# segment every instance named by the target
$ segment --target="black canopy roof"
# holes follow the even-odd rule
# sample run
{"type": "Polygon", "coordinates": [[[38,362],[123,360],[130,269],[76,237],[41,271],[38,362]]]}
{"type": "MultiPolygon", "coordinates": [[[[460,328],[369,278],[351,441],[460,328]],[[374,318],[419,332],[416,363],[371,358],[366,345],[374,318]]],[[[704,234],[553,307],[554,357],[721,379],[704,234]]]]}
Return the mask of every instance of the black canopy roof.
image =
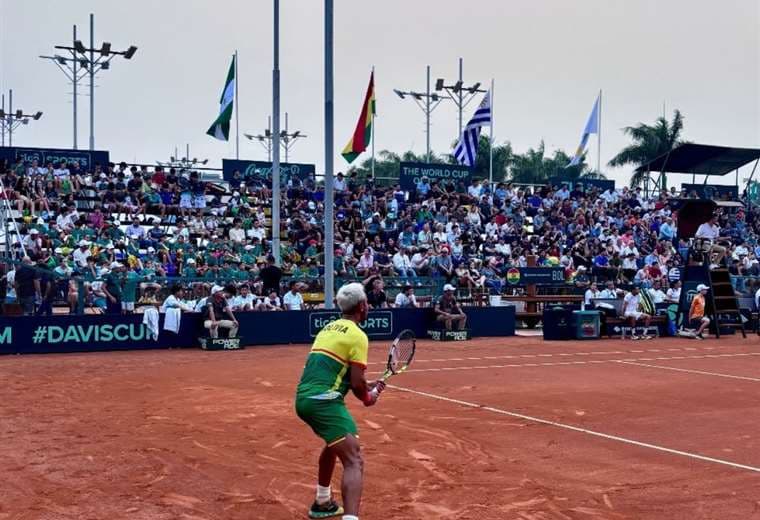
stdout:
{"type": "Polygon", "coordinates": [[[644,171],[707,175],[724,175],[760,158],[760,149],[739,148],[686,143],[675,148],[669,152],[639,167],[636,171],[644,171]]]}

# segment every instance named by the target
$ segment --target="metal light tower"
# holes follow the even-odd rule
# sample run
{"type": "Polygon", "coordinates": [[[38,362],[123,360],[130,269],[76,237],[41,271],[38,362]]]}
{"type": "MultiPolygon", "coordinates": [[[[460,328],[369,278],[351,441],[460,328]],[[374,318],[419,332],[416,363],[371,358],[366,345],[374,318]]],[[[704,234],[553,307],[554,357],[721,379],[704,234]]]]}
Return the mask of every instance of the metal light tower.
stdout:
{"type": "Polygon", "coordinates": [[[437,91],[445,91],[450,99],[454,101],[458,109],[458,129],[457,140],[461,136],[463,127],[463,110],[472,100],[479,93],[485,93],[486,91],[479,88],[482,84],[478,82],[471,86],[465,86],[463,83],[463,59],[459,57],[459,71],[458,82],[446,86],[444,78],[437,79],[435,89],[437,91]]]}
{"type": "Polygon", "coordinates": [[[280,11],[279,0],[273,0],[273,70],[272,74],[273,86],[272,92],[273,134],[272,152],[273,150],[272,165],[272,251],[276,265],[281,265],[280,236],[280,199],[281,195],[280,180],[280,81],[279,54],[279,17],[280,11]]]}
{"type": "Polygon", "coordinates": [[[402,99],[406,99],[407,96],[411,97],[425,114],[426,120],[426,158],[429,163],[431,157],[430,142],[430,137],[431,115],[434,110],[442,101],[450,98],[446,96],[442,96],[436,93],[431,93],[430,86],[430,66],[428,65],[426,71],[426,75],[427,87],[425,93],[410,91],[402,91],[394,88],[394,92],[402,99]]]}
{"type": "MultiPolygon", "coordinates": [[[[289,155],[297,140],[308,136],[297,130],[291,133],[289,131],[288,114],[286,111],[285,116],[285,129],[279,133],[281,147],[285,154],[285,163],[289,162],[289,155]]],[[[252,141],[258,141],[264,148],[267,152],[268,161],[272,162],[272,152],[274,136],[271,127],[271,118],[270,116],[268,126],[264,133],[255,135],[251,134],[243,134],[246,138],[252,141]]]]}
{"type": "Polygon", "coordinates": [[[13,110],[13,90],[9,89],[9,105],[8,112],[5,111],[5,98],[3,94],[2,99],[2,105],[0,108],[0,126],[2,138],[2,146],[5,146],[5,134],[8,133],[9,142],[9,146],[13,146],[13,131],[21,125],[27,125],[32,120],[38,120],[42,117],[43,113],[39,111],[33,114],[24,113],[22,109],[13,110]]]}
{"type": "MultiPolygon", "coordinates": [[[[80,61],[77,57],[76,52],[72,49],[68,51],[70,56],[62,56],[57,54],[53,56],[39,56],[40,58],[49,60],[57,65],[71,83],[73,87],[72,99],[73,105],[73,148],[78,150],[78,89],[79,81],[87,75],[87,70],[80,66],[80,61]]],[[[75,24],[73,27],[73,35],[72,46],[77,40],[77,28],[75,24]]]]}
{"type": "Polygon", "coordinates": [[[324,305],[326,309],[333,309],[335,285],[334,276],[334,226],[335,218],[334,195],[334,68],[333,60],[334,56],[334,0],[324,0],[324,97],[325,148],[325,176],[324,219],[325,240],[324,251],[324,305]]]}
{"type": "MultiPolygon", "coordinates": [[[[94,86],[96,74],[102,70],[109,70],[110,62],[116,55],[120,55],[129,60],[133,57],[137,50],[137,46],[131,46],[125,51],[116,51],[112,49],[110,42],[104,42],[100,48],[96,49],[94,45],[94,15],[90,13],[90,47],[86,48],[81,40],[75,38],[72,46],[54,46],[55,49],[68,51],[72,57],[68,58],[57,56],[41,56],[42,58],[54,60],[74,84],[74,108],[75,146],[76,148],[76,113],[77,107],[76,96],[78,79],[76,71],[76,63],[82,70],[82,78],[89,73],[90,109],[90,127],[89,146],[90,150],[94,150],[95,143],[94,132],[94,86]],[[69,75],[63,65],[69,66],[70,61],[77,62],[70,68],[73,74],[69,75]]],[[[76,28],[74,34],[76,35],[76,28]]]]}

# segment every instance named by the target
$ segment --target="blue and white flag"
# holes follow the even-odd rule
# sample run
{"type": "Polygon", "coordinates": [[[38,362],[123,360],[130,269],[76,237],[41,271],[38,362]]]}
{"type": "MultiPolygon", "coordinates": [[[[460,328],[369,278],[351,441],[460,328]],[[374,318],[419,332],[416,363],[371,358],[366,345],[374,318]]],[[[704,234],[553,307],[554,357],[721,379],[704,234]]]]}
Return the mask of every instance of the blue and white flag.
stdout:
{"type": "Polygon", "coordinates": [[[485,95],[483,100],[466,126],[454,151],[454,156],[458,163],[468,166],[474,166],[477,154],[479,138],[482,126],[490,124],[492,116],[491,97],[489,90],[485,95]]]}
{"type": "Polygon", "coordinates": [[[591,113],[586,124],[580,144],[575,155],[567,167],[579,165],[585,153],[590,135],[599,133],[599,109],[601,98],[601,93],[595,102],[591,113]]]}

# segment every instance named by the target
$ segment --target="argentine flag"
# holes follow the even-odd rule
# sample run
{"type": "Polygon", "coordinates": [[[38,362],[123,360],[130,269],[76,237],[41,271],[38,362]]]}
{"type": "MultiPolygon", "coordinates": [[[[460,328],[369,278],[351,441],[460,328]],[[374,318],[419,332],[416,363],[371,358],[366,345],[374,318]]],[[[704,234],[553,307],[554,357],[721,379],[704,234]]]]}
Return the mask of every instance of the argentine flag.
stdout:
{"type": "Polygon", "coordinates": [[[590,135],[599,133],[599,108],[601,100],[601,92],[594,104],[591,114],[590,114],[584,130],[582,138],[575,155],[567,167],[575,166],[579,164],[585,153],[590,135]]]}

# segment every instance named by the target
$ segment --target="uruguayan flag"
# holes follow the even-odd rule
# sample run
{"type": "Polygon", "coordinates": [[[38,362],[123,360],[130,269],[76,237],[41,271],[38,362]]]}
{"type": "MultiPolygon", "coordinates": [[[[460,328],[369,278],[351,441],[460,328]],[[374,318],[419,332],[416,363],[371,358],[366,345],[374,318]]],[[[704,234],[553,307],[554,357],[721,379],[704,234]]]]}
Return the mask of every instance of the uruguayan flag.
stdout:
{"type": "Polygon", "coordinates": [[[599,130],[599,109],[601,98],[601,93],[595,103],[584,130],[580,145],[577,150],[575,155],[567,167],[578,165],[585,153],[590,134],[598,134],[599,130]]]}
{"type": "Polygon", "coordinates": [[[468,123],[463,131],[459,142],[454,151],[454,156],[459,164],[474,166],[478,148],[478,141],[482,126],[486,125],[491,123],[492,114],[492,110],[489,91],[485,95],[483,100],[468,123]]]}

